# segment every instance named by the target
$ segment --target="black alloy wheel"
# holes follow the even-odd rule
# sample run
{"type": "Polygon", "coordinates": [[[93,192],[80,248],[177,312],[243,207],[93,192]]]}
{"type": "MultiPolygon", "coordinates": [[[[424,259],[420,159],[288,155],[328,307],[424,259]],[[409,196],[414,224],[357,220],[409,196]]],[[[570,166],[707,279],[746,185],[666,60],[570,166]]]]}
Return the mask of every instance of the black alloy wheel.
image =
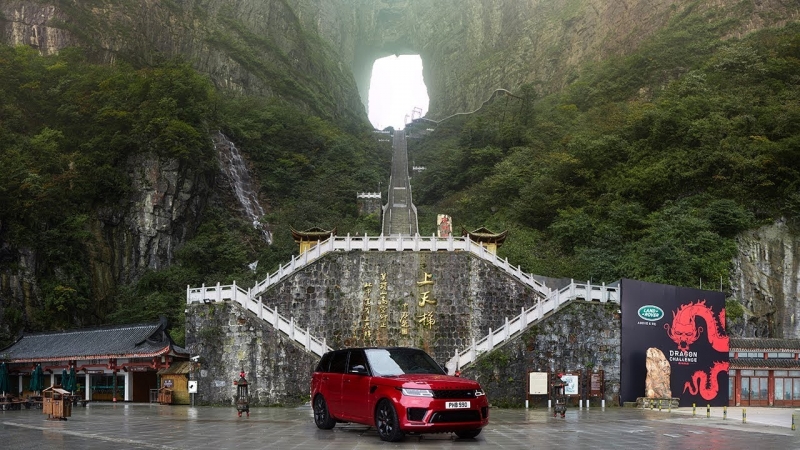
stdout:
{"type": "Polygon", "coordinates": [[[378,403],[375,414],[375,423],[379,436],[383,441],[394,442],[402,440],[404,438],[404,434],[402,430],[400,430],[399,423],[395,409],[389,400],[383,399],[378,403]]]}
{"type": "Polygon", "coordinates": [[[318,428],[327,430],[334,428],[336,421],[329,413],[325,399],[322,395],[317,395],[314,400],[313,405],[314,421],[318,428]]]}
{"type": "Polygon", "coordinates": [[[480,434],[482,430],[483,429],[476,429],[478,430],[473,430],[461,431],[455,432],[456,436],[461,439],[470,439],[474,438],[480,434]]]}

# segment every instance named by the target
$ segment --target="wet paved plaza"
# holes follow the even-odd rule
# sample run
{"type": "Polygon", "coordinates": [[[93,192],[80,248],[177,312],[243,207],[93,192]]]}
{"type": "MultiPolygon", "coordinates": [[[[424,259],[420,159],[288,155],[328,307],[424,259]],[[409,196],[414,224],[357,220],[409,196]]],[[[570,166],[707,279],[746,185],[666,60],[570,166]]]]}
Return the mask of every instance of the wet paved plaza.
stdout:
{"type": "Polygon", "coordinates": [[[450,434],[411,436],[399,443],[381,442],[375,430],[364,426],[339,424],[331,431],[318,430],[313,422],[310,407],[288,408],[252,408],[250,417],[238,418],[234,408],[94,403],[85,408],[76,407],[67,421],[50,421],[38,410],[0,411],[0,448],[7,449],[238,449],[311,449],[315,450],[393,448],[413,449],[468,448],[503,449],[626,449],[635,448],[658,449],[750,449],[758,448],[800,449],[800,431],[791,431],[792,410],[749,409],[747,423],[741,423],[741,409],[730,411],[724,420],[719,409],[708,419],[704,408],[692,416],[691,408],[673,412],[620,408],[569,409],[565,418],[555,418],[545,409],[491,409],[490,424],[476,439],[458,440],[450,434]]]}

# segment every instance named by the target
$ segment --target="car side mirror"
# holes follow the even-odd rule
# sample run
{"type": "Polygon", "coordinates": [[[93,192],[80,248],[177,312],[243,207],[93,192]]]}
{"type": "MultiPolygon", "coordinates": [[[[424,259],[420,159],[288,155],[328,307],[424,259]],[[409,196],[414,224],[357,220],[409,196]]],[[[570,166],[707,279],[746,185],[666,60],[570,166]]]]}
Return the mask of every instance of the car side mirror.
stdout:
{"type": "Polygon", "coordinates": [[[366,375],[368,374],[366,367],[363,365],[354,365],[349,372],[353,374],[366,375]]]}

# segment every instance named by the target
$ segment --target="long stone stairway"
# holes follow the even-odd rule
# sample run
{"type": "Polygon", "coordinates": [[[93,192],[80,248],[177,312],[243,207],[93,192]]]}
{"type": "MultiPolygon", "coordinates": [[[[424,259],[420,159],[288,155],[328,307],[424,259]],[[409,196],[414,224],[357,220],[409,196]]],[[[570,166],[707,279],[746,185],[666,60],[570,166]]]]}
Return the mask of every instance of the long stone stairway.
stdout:
{"type": "Polygon", "coordinates": [[[418,225],[416,209],[413,204],[410,181],[405,131],[400,130],[394,132],[392,167],[387,202],[384,209],[382,232],[385,236],[396,235],[408,235],[415,236],[418,232],[418,225]]]}

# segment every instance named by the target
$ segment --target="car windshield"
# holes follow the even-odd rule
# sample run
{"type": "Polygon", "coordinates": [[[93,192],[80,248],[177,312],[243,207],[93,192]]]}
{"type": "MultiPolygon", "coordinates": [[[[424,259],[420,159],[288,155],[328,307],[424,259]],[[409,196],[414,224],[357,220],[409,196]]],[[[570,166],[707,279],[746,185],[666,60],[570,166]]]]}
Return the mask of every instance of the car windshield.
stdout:
{"type": "Polygon", "coordinates": [[[408,348],[393,348],[389,349],[365,349],[367,358],[375,376],[395,376],[405,374],[445,374],[443,368],[432,359],[428,354],[421,350],[408,348]]]}

